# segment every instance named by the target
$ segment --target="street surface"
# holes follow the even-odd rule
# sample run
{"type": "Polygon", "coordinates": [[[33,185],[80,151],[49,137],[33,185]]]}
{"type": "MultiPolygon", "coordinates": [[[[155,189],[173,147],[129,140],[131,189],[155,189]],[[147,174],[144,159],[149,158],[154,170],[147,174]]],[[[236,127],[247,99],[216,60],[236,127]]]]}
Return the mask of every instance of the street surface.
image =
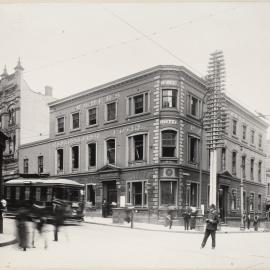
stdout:
{"type": "MultiPolygon", "coordinates": [[[[270,269],[270,233],[239,233],[217,234],[217,246],[215,250],[211,250],[211,238],[209,238],[205,249],[200,249],[203,234],[187,234],[181,233],[146,231],[133,229],[81,223],[81,225],[65,226],[59,236],[59,242],[53,242],[52,226],[48,226],[48,231],[47,233],[49,248],[44,250],[44,241],[37,235],[36,248],[29,249],[25,252],[19,249],[17,245],[8,246],[0,248],[0,269],[60,269],[110,269],[151,268],[155,269],[184,268],[209,268],[213,269],[220,268],[232,269],[236,268],[249,269],[270,269]]],[[[4,219],[4,229],[5,233],[15,233],[15,224],[13,219],[4,219]]]]}

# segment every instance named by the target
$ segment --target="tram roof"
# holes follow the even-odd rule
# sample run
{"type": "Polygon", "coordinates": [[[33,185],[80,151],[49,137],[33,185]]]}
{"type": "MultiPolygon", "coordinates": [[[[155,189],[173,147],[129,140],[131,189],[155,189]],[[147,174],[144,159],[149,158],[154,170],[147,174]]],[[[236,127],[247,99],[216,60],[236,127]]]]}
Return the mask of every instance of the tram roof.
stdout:
{"type": "Polygon", "coordinates": [[[53,185],[51,186],[57,185],[70,186],[79,187],[83,187],[84,185],[72,180],[68,179],[52,178],[48,179],[40,178],[31,179],[23,178],[24,179],[18,178],[20,179],[16,179],[10,180],[6,182],[5,183],[6,186],[13,185],[53,185]]]}

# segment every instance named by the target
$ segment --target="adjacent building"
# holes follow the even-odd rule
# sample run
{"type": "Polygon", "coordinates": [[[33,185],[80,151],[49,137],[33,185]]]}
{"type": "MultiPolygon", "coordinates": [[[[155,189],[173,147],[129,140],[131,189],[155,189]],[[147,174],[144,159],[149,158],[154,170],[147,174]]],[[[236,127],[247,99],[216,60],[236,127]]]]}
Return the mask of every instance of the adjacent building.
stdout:
{"type": "MultiPolygon", "coordinates": [[[[86,192],[85,197],[86,202],[97,215],[101,215],[102,204],[105,200],[109,206],[133,205],[137,209],[136,218],[143,221],[157,222],[168,208],[174,210],[175,218],[181,218],[181,209],[186,205],[198,207],[202,204],[207,208],[209,197],[209,152],[206,148],[205,134],[201,137],[203,105],[203,99],[206,93],[205,81],[184,67],[176,66],[157,66],[152,68],[50,103],[50,137],[44,140],[21,145],[19,153],[19,168],[21,173],[47,173],[51,176],[70,178],[84,184],[86,192]],[[202,171],[202,179],[200,180],[200,167],[202,171]],[[199,195],[201,184],[201,202],[199,195]]],[[[244,178],[245,200],[246,210],[263,212],[265,197],[265,145],[267,124],[227,96],[229,116],[224,148],[219,149],[218,170],[218,197],[217,201],[223,221],[227,223],[239,222],[240,208],[240,177],[244,178]]]]}
{"type": "Polygon", "coordinates": [[[18,147],[23,144],[49,137],[49,111],[48,102],[55,100],[52,96],[52,88],[47,86],[45,89],[45,95],[32,91],[23,78],[23,68],[19,59],[14,73],[8,74],[5,67],[1,76],[0,85],[0,130],[8,136],[7,143],[3,158],[3,179],[6,180],[15,178],[19,176],[18,159],[18,147]]]}

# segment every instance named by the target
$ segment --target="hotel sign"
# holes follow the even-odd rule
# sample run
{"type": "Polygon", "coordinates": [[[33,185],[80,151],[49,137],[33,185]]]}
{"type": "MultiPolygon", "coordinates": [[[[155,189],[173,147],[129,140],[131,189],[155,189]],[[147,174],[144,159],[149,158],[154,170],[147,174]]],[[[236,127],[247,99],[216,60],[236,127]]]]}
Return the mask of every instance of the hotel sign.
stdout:
{"type": "Polygon", "coordinates": [[[172,119],[162,119],[160,122],[160,124],[165,125],[169,125],[167,124],[171,125],[169,124],[176,125],[178,124],[178,120],[172,119]]]}

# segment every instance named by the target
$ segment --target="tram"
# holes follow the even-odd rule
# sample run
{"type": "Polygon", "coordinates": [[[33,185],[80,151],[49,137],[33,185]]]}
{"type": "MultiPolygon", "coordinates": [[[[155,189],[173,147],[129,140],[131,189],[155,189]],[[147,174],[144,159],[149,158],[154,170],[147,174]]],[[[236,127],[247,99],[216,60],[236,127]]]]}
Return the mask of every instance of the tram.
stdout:
{"type": "Polygon", "coordinates": [[[33,179],[22,178],[24,179],[16,179],[5,182],[4,187],[4,196],[7,202],[7,209],[8,213],[15,213],[22,207],[30,209],[34,206],[44,209],[46,214],[49,218],[53,216],[54,206],[55,203],[63,205],[64,209],[64,218],[67,220],[75,220],[79,221],[83,220],[84,200],[84,185],[78,183],[72,180],[66,179],[51,178],[49,179],[39,178],[33,179]]]}

